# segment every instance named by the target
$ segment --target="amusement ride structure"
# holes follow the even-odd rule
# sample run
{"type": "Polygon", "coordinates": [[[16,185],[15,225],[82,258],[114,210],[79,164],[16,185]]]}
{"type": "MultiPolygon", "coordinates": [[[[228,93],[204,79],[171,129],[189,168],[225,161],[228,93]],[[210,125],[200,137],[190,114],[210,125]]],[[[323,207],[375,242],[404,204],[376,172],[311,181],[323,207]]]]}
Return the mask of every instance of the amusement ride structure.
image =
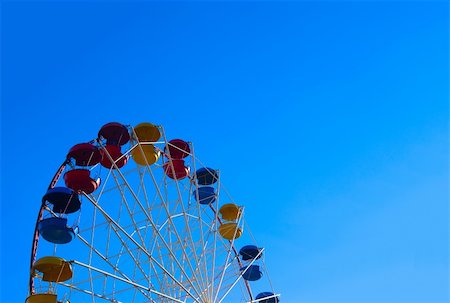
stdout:
{"type": "Polygon", "coordinates": [[[264,250],[254,240],[244,219],[244,207],[236,204],[223,188],[220,181],[220,171],[205,166],[195,155],[193,144],[179,139],[167,140],[163,128],[149,123],[142,123],[134,127],[114,122],[102,126],[96,139],[75,145],[70,149],[43,196],[36,223],[31,252],[29,287],[26,303],[107,302],[150,302],[209,303],[246,302],[279,303],[279,295],[274,291],[264,263],[264,250]]]}

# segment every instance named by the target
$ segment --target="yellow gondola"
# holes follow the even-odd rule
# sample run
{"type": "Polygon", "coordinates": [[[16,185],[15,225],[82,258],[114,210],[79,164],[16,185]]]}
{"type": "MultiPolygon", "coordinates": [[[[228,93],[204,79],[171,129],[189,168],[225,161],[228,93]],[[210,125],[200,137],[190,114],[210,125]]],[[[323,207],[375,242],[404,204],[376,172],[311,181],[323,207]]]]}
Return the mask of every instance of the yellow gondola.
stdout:
{"type": "Polygon", "coordinates": [[[241,213],[241,211],[240,207],[235,204],[224,204],[219,210],[219,212],[224,220],[231,221],[236,220],[240,217],[241,213]]]}
{"type": "Polygon", "coordinates": [[[134,127],[134,128],[138,141],[143,142],[155,142],[159,140],[161,136],[158,127],[150,123],[141,123],[134,127]]]}
{"type": "Polygon", "coordinates": [[[44,294],[35,294],[31,295],[26,299],[25,303],[57,303],[57,295],[55,294],[48,293],[44,294]]]}
{"type": "Polygon", "coordinates": [[[37,271],[43,274],[42,280],[49,282],[60,282],[69,280],[72,277],[73,273],[70,263],[61,258],[52,256],[48,256],[40,259],[36,261],[32,268],[34,273],[37,271]]]}
{"type": "Polygon", "coordinates": [[[236,223],[224,223],[226,224],[222,224],[219,228],[219,232],[223,238],[228,239],[226,240],[231,240],[239,238],[242,234],[242,230],[238,227],[236,223]]]}
{"type": "Polygon", "coordinates": [[[153,145],[140,145],[142,146],[137,146],[132,150],[131,155],[134,161],[138,164],[143,166],[148,165],[146,164],[151,165],[157,162],[160,156],[160,153],[154,149],[153,145]]]}

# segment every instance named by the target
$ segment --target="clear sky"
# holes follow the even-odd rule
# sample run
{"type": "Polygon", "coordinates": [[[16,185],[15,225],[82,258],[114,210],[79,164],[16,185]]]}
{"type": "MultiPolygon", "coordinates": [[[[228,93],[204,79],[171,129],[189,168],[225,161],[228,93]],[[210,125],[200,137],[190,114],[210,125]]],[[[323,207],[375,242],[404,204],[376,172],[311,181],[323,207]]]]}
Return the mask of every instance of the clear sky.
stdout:
{"type": "Polygon", "coordinates": [[[193,141],[203,162],[221,169],[223,182],[236,200],[245,204],[247,219],[258,242],[266,248],[266,259],[272,281],[286,303],[341,302],[449,302],[449,219],[448,196],[449,6],[447,1],[176,2],[140,1],[2,1],[1,16],[1,302],[23,302],[26,296],[31,238],[41,198],[53,174],[71,146],[94,137],[101,125],[113,121],[134,125],[146,121],[163,125],[168,135],[193,141]]]}

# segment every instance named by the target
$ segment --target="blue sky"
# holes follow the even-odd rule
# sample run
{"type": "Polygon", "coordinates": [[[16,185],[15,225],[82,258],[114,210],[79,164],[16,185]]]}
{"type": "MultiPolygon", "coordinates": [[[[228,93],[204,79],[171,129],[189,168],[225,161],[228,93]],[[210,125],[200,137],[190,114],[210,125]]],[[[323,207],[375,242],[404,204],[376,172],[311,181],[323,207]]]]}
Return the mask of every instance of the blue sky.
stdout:
{"type": "Polygon", "coordinates": [[[1,302],[23,302],[26,296],[30,243],[40,200],[54,172],[72,145],[93,138],[104,123],[115,121],[133,125],[146,121],[164,125],[167,135],[192,141],[202,162],[221,169],[223,182],[234,198],[246,204],[246,216],[259,243],[266,248],[266,260],[273,283],[282,295],[282,302],[449,302],[448,118],[449,84],[449,6],[445,1],[168,2],[73,2],[3,1],[2,5],[1,166],[1,302]]]}

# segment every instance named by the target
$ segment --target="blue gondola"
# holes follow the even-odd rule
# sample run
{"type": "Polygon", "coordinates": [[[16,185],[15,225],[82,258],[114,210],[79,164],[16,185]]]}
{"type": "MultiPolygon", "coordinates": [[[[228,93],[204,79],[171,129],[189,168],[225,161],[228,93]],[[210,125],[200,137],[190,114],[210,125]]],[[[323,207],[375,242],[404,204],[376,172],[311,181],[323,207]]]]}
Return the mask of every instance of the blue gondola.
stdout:
{"type": "Polygon", "coordinates": [[[278,297],[274,297],[274,293],[270,292],[261,292],[263,293],[259,293],[256,297],[256,301],[257,299],[259,303],[277,303],[280,301],[278,297]],[[270,297],[266,299],[263,299],[266,298],[266,297],[270,297]],[[260,300],[258,299],[262,299],[263,300],[260,300]]]}
{"type": "MultiPolygon", "coordinates": [[[[215,191],[213,187],[204,186],[206,187],[199,187],[198,190],[198,202],[201,204],[210,204],[216,201],[215,191]]],[[[196,200],[197,200],[197,190],[194,190],[193,194],[196,200]]]]}
{"type": "Polygon", "coordinates": [[[255,281],[259,280],[262,276],[262,273],[258,265],[249,265],[251,266],[242,267],[241,270],[243,279],[250,281],[255,281]]]}
{"type": "Polygon", "coordinates": [[[198,184],[203,185],[211,185],[217,182],[218,178],[218,172],[215,170],[211,168],[201,168],[196,171],[196,176],[198,184]]]}
{"type": "Polygon", "coordinates": [[[44,196],[43,200],[47,201],[53,205],[53,211],[56,213],[61,213],[68,214],[76,212],[80,209],[81,203],[77,194],[72,190],[66,187],[55,187],[48,190],[44,196]]]}
{"type": "Polygon", "coordinates": [[[76,231],[72,228],[67,226],[67,218],[51,217],[52,218],[47,218],[40,221],[38,225],[38,229],[43,238],[48,241],[52,243],[59,244],[65,244],[71,242],[75,237],[75,233],[76,231]]]}
{"type": "Polygon", "coordinates": [[[241,256],[242,260],[246,261],[249,260],[257,259],[261,258],[262,254],[263,253],[259,254],[260,250],[257,246],[253,245],[246,245],[240,249],[239,253],[241,256]]]}

